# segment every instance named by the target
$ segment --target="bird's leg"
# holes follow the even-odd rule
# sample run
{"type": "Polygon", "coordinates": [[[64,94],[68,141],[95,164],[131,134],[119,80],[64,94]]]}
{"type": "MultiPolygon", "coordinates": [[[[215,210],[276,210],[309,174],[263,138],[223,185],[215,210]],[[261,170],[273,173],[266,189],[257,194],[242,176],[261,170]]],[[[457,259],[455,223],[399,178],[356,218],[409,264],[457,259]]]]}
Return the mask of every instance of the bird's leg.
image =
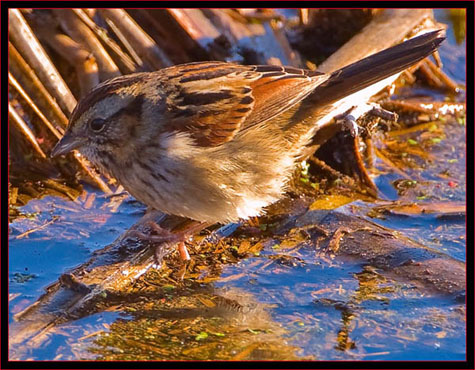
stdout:
{"type": "Polygon", "coordinates": [[[190,256],[187,250],[186,246],[184,242],[180,242],[178,245],[178,251],[182,260],[184,261],[188,261],[190,260],[190,256]]]}
{"type": "MultiPolygon", "coordinates": [[[[386,121],[396,121],[398,118],[397,114],[388,111],[380,107],[379,104],[371,103],[367,103],[352,107],[344,113],[335,117],[336,123],[340,125],[343,130],[348,132],[351,136],[351,141],[352,151],[354,155],[354,165],[351,166],[353,172],[362,184],[366,185],[366,191],[372,196],[377,197],[377,189],[374,183],[371,179],[365,167],[363,159],[361,155],[360,135],[359,133],[361,126],[357,125],[357,120],[364,115],[368,115],[378,117],[383,119],[386,121]]],[[[371,130],[368,126],[364,126],[363,136],[369,137],[371,130]]]]}
{"type": "Polygon", "coordinates": [[[335,117],[336,123],[341,126],[342,130],[349,132],[351,139],[350,138],[351,151],[353,155],[353,161],[346,160],[345,164],[349,168],[345,172],[349,171],[352,177],[359,180],[361,184],[365,186],[364,190],[372,196],[377,198],[377,189],[374,183],[371,179],[365,167],[363,159],[360,150],[360,139],[359,130],[360,128],[356,121],[360,118],[374,109],[374,105],[370,104],[360,104],[360,105],[352,107],[344,113],[335,117]]]}
{"type": "Polygon", "coordinates": [[[355,106],[351,108],[345,112],[339,115],[335,116],[335,121],[341,126],[343,130],[348,131],[353,138],[357,138],[359,130],[358,125],[356,121],[359,117],[354,112],[359,108],[355,106]]]}
{"type": "Polygon", "coordinates": [[[165,216],[164,214],[158,211],[149,208],[145,214],[135,226],[124,234],[123,238],[129,237],[137,237],[143,240],[147,240],[155,242],[166,241],[165,236],[166,236],[170,239],[172,236],[170,231],[164,229],[159,227],[157,223],[161,221],[165,216]],[[157,232],[157,236],[153,235],[149,235],[143,232],[146,227],[152,229],[157,232]]]}
{"type": "MultiPolygon", "coordinates": [[[[177,244],[177,248],[180,258],[184,262],[183,267],[180,275],[182,279],[184,275],[189,261],[190,260],[190,256],[185,244],[185,241],[191,237],[205,228],[212,225],[212,223],[202,222],[195,221],[189,220],[187,224],[180,230],[173,232],[166,230],[165,231],[166,234],[171,235],[170,239],[166,241],[165,246],[169,245],[171,239],[171,243],[177,244]]],[[[163,252],[164,248],[162,242],[156,247],[155,254],[155,258],[156,262],[161,260],[163,257],[163,252]]],[[[164,229],[155,223],[151,226],[155,230],[157,230],[162,233],[164,229]]]]}
{"type": "Polygon", "coordinates": [[[138,228],[143,229],[140,231],[137,229],[128,231],[127,235],[137,237],[142,240],[149,241],[153,243],[160,243],[156,246],[155,253],[155,263],[160,266],[160,262],[166,254],[173,246],[177,247],[181,260],[188,261],[190,257],[184,242],[194,234],[211,225],[211,223],[207,223],[190,220],[183,226],[179,230],[171,231],[161,227],[155,220],[157,215],[153,211],[145,215],[141,221],[138,228]],[[147,234],[142,231],[145,227],[155,234],[147,234]]]}

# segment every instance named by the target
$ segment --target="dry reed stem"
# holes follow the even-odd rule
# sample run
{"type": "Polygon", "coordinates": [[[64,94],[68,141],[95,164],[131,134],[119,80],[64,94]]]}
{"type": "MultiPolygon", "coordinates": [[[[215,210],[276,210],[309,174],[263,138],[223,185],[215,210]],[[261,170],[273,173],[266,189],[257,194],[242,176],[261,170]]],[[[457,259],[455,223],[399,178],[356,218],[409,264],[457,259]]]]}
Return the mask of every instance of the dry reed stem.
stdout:
{"type": "Polygon", "coordinates": [[[114,23],[113,21],[109,19],[105,19],[105,20],[109,27],[112,31],[115,34],[122,44],[134,61],[137,66],[140,66],[141,69],[146,69],[146,65],[147,65],[144,61],[137,53],[129,41],[122,32],[114,23]]]}
{"type": "Polygon", "coordinates": [[[172,16],[193,40],[206,50],[211,41],[220,36],[221,34],[207,17],[203,13],[200,9],[168,9],[168,11],[172,16]]]}
{"type": "Polygon", "coordinates": [[[40,32],[43,33],[42,39],[68,62],[72,66],[75,68],[77,76],[77,80],[80,87],[81,97],[86,95],[91,89],[99,83],[99,73],[98,66],[94,57],[89,51],[84,48],[78,43],[65,34],[59,34],[52,31],[46,31],[44,30],[40,32]]]}
{"type": "Polygon", "coordinates": [[[427,65],[430,69],[439,79],[445,86],[453,92],[457,92],[459,89],[456,83],[453,82],[452,79],[445,74],[446,73],[429,59],[426,59],[426,63],[427,65]]]}
{"type": "Polygon", "coordinates": [[[40,43],[39,42],[21,13],[19,9],[9,9],[9,34],[12,39],[21,53],[36,72],[47,89],[56,99],[61,107],[70,114],[74,109],[77,102],[73,95],[40,43]]]}
{"type": "Polygon", "coordinates": [[[82,44],[75,41],[61,31],[59,22],[52,13],[44,14],[33,12],[28,14],[27,18],[31,25],[36,35],[42,43],[47,45],[54,50],[67,61],[70,65],[74,67],[76,71],[76,76],[80,89],[80,96],[83,96],[95,86],[99,83],[99,69],[93,54],[82,44]]]}
{"type": "Polygon", "coordinates": [[[109,37],[107,31],[96,24],[83,9],[73,9],[73,11],[94,33],[113,53],[116,56],[117,60],[113,58],[119,66],[123,73],[126,74],[135,72],[137,69],[137,64],[133,61],[129,55],[127,55],[115,41],[109,37]]]}
{"type": "Polygon", "coordinates": [[[371,22],[349,41],[323,62],[317,69],[323,72],[330,72],[336,70],[372,54],[392,46],[396,43],[400,42],[413,30],[424,21],[432,16],[432,11],[429,9],[387,9],[375,16],[371,22]]]}
{"type": "Polygon", "coordinates": [[[15,88],[20,95],[26,102],[30,107],[38,116],[45,125],[53,134],[58,140],[63,136],[44,115],[42,112],[34,102],[28,95],[11,73],[9,72],[8,76],[9,80],[9,84],[15,88]]]}
{"type": "Polygon", "coordinates": [[[56,34],[52,40],[57,42],[56,50],[66,57],[68,55],[67,59],[71,65],[75,68],[77,74],[77,78],[80,88],[82,98],[97,85],[100,81],[99,75],[100,71],[99,67],[93,54],[92,54],[66,35],[60,34],[56,34]]]}
{"type": "Polygon", "coordinates": [[[39,156],[43,158],[47,158],[45,154],[41,148],[33,133],[26,123],[11,104],[10,101],[8,106],[9,112],[9,116],[11,120],[20,131],[31,145],[39,156]]]}
{"type": "Polygon", "coordinates": [[[124,35],[127,40],[132,44],[133,44],[139,56],[144,59],[156,69],[167,67],[172,65],[171,61],[168,57],[153,40],[127,13],[124,9],[100,9],[100,14],[106,18],[111,20],[124,35]]]}
{"type": "Polygon", "coordinates": [[[32,99],[41,109],[49,120],[57,125],[57,129],[61,132],[63,132],[68,123],[68,119],[64,114],[57,102],[46,89],[34,71],[26,62],[13,45],[14,44],[9,43],[9,69],[11,73],[32,99]]]}
{"type": "Polygon", "coordinates": [[[121,75],[119,69],[90,28],[78,18],[78,16],[70,9],[54,9],[53,11],[57,18],[61,26],[71,38],[79,44],[88,49],[94,56],[98,65],[101,78],[101,80],[104,80],[121,75]]]}

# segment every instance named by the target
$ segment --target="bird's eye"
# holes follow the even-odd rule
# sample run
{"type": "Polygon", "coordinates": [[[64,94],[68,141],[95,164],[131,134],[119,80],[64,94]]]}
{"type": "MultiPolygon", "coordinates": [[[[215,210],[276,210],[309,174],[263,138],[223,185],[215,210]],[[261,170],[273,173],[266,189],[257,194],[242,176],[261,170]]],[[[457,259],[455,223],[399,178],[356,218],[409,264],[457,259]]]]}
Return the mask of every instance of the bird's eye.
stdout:
{"type": "Polygon", "coordinates": [[[102,131],[104,129],[106,122],[104,119],[98,118],[94,118],[96,119],[91,120],[89,124],[89,125],[91,129],[92,130],[97,133],[102,131]]]}

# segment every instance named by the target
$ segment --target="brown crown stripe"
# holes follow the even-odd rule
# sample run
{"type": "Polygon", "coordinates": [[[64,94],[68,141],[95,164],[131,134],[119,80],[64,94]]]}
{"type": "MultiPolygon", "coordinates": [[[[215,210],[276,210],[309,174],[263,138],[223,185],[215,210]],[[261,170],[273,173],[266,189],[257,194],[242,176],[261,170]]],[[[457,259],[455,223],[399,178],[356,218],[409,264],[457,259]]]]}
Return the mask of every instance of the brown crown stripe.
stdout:
{"type": "Polygon", "coordinates": [[[72,113],[70,119],[70,124],[76,121],[86,111],[92,106],[98,102],[109,96],[121,88],[132,85],[141,81],[149,76],[145,73],[138,73],[118,77],[104,82],[98,85],[87,95],[82,99],[81,99],[72,113]]]}

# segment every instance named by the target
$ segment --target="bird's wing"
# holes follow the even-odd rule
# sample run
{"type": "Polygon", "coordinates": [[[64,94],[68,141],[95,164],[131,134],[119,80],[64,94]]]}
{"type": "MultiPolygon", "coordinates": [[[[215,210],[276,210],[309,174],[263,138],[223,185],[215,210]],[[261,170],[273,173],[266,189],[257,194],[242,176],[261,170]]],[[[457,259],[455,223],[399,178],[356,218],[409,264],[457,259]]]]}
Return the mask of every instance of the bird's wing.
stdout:
{"type": "Polygon", "coordinates": [[[205,62],[182,65],[173,67],[166,72],[167,79],[166,108],[167,130],[187,132],[199,146],[217,146],[231,140],[239,130],[262,123],[282,113],[298,103],[307,96],[319,85],[326,81],[330,75],[296,68],[264,65],[260,66],[243,66],[221,62],[205,62]]]}

